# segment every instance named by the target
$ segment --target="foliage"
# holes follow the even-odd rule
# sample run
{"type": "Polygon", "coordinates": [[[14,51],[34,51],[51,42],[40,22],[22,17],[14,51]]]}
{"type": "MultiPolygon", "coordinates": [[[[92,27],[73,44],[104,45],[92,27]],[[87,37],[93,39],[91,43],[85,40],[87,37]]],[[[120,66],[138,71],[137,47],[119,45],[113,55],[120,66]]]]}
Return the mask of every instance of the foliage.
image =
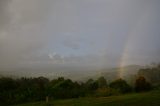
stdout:
{"type": "Polygon", "coordinates": [[[43,101],[39,102],[29,103],[17,105],[14,106],[160,106],[160,90],[154,90],[154,91],[142,93],[134,93],[122,95],[117,96],[103,97],[93,97],[87,98],[89,97],[82,98],[78,98],[62,100],[53,100],[49,102],[49,105],[48,105],[43,101]]]}
{"type": "Polygon", "coordinates": [[[117,79],[119,80],[116,80],[111,83],[110,82],[110,87],[118,90],[122,93],[126,93],[131,91],[131,87],[128,85],[126,81],[122,79],[117,79]]]}
{"type": "Polygon", "coordinates": [[[151,89],[151,84],[148,82],[146,80],[143,76],[140,76],[140,77],[136,79],[135,88],[136,92],[140,92],[147,91],[151,89]]]}
{"type": "Polygon", "coordinates": [[[98,83],[98,87],[101,88],[106,88],[107,86],[107,82],[105,78],[104,77],[100,77],[100,79],[99,77],[97,81],[98,83]]]}
{"type": "Polygon", "coordinates": [[[86,97],[89,96],[96,97],[94,96],[100,97],[104,97],[114,95],[118,95],[121,93],[126,93],[131,91],[131,87],[125,81],[121,79],[116,80],[110,83],[108,87],[108,85],[106,79],[103,77],[98,78],[97,80],[89,79],[85,82],[73,82],[73,81],[69,79],[65,79],[62,77],[60,77],[56,79],[50,80],[44,77],[32,78],[23,78],[15,79],[3,77],[1,78],[0,79],[0,105],[8,105],[20,103],[30,102],[37,101],[43,101],[47,98],[45,97],[49,97],[49,100],[72,98],[86,97]]]}
{"type": "Polygon", "coordinates": [[[108,88],[98,88],[95,93],[95,96],[98,97],[107,97],[113,95],[119,95],[121,93],[116,89],[115,89],[107,87],[108,88]]]}

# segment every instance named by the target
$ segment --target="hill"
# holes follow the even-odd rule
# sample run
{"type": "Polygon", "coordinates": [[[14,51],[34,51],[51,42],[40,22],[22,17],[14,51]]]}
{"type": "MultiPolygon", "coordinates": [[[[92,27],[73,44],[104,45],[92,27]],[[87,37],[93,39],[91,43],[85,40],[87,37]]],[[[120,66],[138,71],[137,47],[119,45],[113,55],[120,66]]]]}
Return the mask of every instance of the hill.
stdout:
{"type": "Polygon", "coordinates": [[[129,66],[125,66],[120,68],[116,68],[104,69],[98,71],[100,72],[96,72],[98,73],[94,76],[92,77],[96,79],[101,76],[105,77],[106,80],[110,82],[111,81],[115,80],[121,77],[120,74],[123,70],[123,79],[127,80],[131,80],[134,79],[135,75],[138,73],[139,69],[144,68],[144,66],[134,65],[127,65],[129,66]]]}
{"type": "Polygon", "coordinates": [[[160,90],[157,90],[153,91],[145,93],[139,93],[129,94],[118,96],[105,97],[97,98],[82,98],[74,99],[60,100],[56,100],[50,101],[50,103],[48,105],[44,102],[28,103],[27,104],[15,105],[16,106],[160,106],[160,90]]]}
{"type": "Polygon", "coordinates": [[[127,76],[128,76],[137,74],[138,70],[142,68],[142,66],[136,65],[131,65],[127,66],[119,68],[112,68],[96,69],[92,69],[85,67],[78,67],[80,68],[74,67],[60,67],[56,66],[48,67],[40,67],[25,68],[21,68],[0,70],[0,74],[4,76],[15,77],[36,77],[43,76],[52,79],[54,79],[58,77],[62,77],[69,78],[73,80],[80,81],[85,81],[90,78],[96,79],[101,76],[103,76],[109,81],[117,79],[119,77],[120,69],[121,71],[123,70],[125,78],[127,76]],[[66,70],[61,70],[64,69],[66,70]]]}

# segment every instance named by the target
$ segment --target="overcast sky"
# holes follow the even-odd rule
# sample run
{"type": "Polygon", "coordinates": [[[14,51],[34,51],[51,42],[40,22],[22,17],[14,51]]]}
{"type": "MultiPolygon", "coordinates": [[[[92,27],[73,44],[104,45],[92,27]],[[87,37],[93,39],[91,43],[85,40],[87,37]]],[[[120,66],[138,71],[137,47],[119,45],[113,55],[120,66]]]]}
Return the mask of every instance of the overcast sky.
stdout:
{"type": "Polygon", "coordinates": [[[137,64],[141,65],[148,64],[152,62],[160,62],[160,0],[0,0],[0,68],[18,67],[42,66],[54,65],[63,66],[87,66],[92,67],[92,66],[101,68],[106,67],[114,67],[132,64],[137,64]]]}

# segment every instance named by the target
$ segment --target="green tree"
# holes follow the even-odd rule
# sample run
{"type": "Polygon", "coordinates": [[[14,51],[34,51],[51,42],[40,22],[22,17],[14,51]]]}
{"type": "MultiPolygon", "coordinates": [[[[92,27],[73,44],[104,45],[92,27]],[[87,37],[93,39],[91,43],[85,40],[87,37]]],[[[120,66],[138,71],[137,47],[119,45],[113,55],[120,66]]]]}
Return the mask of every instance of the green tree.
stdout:
{"type": "Polygon", "coordinates": [[[136,92],[140,92],[147,91],[151,89],[151,84],[148,82],[146,80],[143,76],[141,76],[137,78],[135,84],[135,90],[136,92]]]}
{"type": "Polygon", "coordinates": [[[110,83],[109,87],[110,85],[110,87],[118,90],[122,93],[126,93],[131,91],[131,87],[128,85],[126,81],[122,79],[117,79],[119,80],[116,80],[110,83]]]}
{"type": "Polygon", "coordinates": [[[92,80],[94,79],[89,79],[86,83],[85,85],[88,90],[92,91],[98,89],[98,85],[97,81],[92,80]]]}
{"type": "Polygon", "coordinates": [[[98,87],[101,88],[106,88],[107,86],[107,82],[105,78],[103,77],[99,77],[97,81],[98,83],[98,87]]]}

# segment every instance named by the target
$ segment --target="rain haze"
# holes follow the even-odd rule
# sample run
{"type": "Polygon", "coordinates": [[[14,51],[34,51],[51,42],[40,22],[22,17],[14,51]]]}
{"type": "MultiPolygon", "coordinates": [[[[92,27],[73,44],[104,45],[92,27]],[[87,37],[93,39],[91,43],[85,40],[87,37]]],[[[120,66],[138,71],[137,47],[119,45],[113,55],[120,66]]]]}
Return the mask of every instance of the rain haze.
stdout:
{"type": "Polygon", "coordinates": [[[17,70],[20,72],[28,72],[25,70],[30,69],[30,74],[41,73],[41,75],[48,75],[53,74],[59,71],[64,72],[74,71],[79,72],[87,70],[96,70],[108,68],[119,67],[130,65],[146,65],[155,62],[160,62],[160,0],[0,0],[0,70],[4,72],[11,72],[17,70]]]}

